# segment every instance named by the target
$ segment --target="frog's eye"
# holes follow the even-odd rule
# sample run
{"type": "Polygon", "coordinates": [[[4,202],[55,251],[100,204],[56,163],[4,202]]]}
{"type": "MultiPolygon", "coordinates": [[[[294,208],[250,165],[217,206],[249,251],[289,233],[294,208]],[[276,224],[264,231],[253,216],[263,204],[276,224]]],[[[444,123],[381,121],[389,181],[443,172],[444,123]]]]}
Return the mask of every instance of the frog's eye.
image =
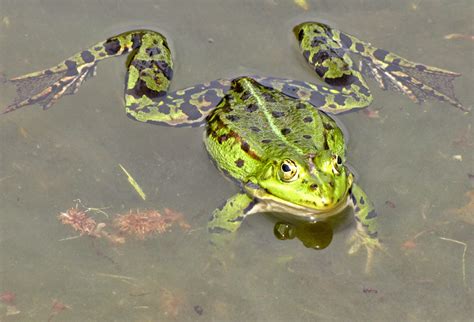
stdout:
{"type": "Polygon", "coordinates": [[[285,182],[290,182],[296,180],[298,176],[298,168],[295,162],[291,160],[287,159],[281,163],[279,174],[280,179],[285,182]]]}
{"type": "Polygon", "coordinates": [[[343,162],[342,158],[338,155],[334,155],[333,158],[333,172],[335,175],[339,175],[340,174],[340,170],[343,162]]]}

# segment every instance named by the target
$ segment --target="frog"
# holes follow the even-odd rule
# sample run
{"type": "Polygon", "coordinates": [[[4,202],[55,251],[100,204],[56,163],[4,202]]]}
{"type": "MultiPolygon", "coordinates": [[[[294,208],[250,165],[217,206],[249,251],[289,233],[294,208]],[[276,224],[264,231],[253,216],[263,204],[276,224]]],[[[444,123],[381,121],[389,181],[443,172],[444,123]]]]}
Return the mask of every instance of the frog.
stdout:
{"type": "Polygon", "coordinates": [[[356,227],[349,239],[349,254],[356,254],[361,248],[366,250],[366,271],[370,270],[373,254],[383,248],[378,236],[377,213],[373,203],[356,181],[355,176],[347,163],[345,135],[335,118],[337,114],[366,108],[374,101],[365,77],[374,79],[380,88],[397,91],[419,104],[430,98],[447,103],[463,111],[467,110],[454,95],[453,80],[461,74],[411,61],[323,23],[308,21],[296,25],[293,29],[301,54],[321,82],[316,83],[271,76],[245,75],[230,79],[218,79],[174,91],[169,91],[173,73],[173,59],[166,37],[159,32],[151,30],[133,30],[109,38],[73,55],[56,66],[10,79],[17,89],[17,97],[2,113],[8,113],[28,105],[39,104],[46,110],[64,96],[76,93],[81,85],[96,74],[97,64],[106,59],[127,54],[124,98],[126,115],[136,121],[172,127],[205,127],[204,144],[211,159],[222,173],[240,186],[240,192],[229,198],[225,204],[214,211],[208,224],[210,236],[234,236],[247,216],[259,213],[283,214],[309,223],[321,222],[352,206],[356,227]]]}

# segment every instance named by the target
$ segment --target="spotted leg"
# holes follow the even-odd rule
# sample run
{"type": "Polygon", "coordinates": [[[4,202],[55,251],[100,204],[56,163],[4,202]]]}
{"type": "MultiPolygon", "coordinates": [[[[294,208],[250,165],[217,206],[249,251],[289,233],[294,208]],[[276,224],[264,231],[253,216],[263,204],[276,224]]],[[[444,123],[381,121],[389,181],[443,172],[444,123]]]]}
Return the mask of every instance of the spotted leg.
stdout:
{"type": "Polygon", "coordinates": [[[219,245],[230,239],[235,234],[231,234],[240,228],[240,226],[245,217],[256,212],[258,207],[254,207],[259,203],[257,201],[244,192],[241,192],[228,199],[223,207],[214,211],[211,219],[208,224],[208,230],[211,234],[211,242],[214,244],[219,245]]]}
{"type": "Polygon", "coordinates": [[[357,228],[348,241],[351,245],[349,250],[349,254],[354,254],[359,250],[362,245],[367,249],[367,258],[365,272],[369,273],[372,266],[374,251],[383,249],[377,236],[376,218],[377,214],[372,203],[362,189],[357,184],[353,184],[350,194],[350,201],[354,209],[354,214],[357,224],[357,228]]]}
{"type": "Polygon", "coordinates": [[[203,124],[207,115],[221,100],[230,86],[230,81],[224,80],[218,80],[169,93],[168,89],[173,75],[173,64],[170,51],[165,37],[156,32],[147,30],[137,30],[124,33],[108,39],[72,56],[54,67],[15,78],[9,80],[17,87],[17,99],[2,112],[7,113],[28,105],[39,104],[45,109],[49,108],[63,96],[76,93],[84,81],[94,76],[97,64],[107,58],[128,54],[127,65],[127,73],[125,89],[125,106],[127,115],[139,121],[174,126],[198,126],[203,124]]]}
{"type": "MultiPolygon", "coordinates": [[[[467,110],[455,97],[452,81],[460,74],[410,61],[390,52],[375,47],[357,38],[323,24],[314,22],[306,22],[295,27],[294,32],[298,40],[302,54],[318,75],[329,86],[320,86],[315,89],[321,93],[330,92],[329,96],[322,96],[312,92],[304,97],[314,105],[334,114],[357,108],[363,108],[370,104],[371,98],[366,82],[362,77],[362,73],[376,80],[381,88],[395,90],[407,96],[416,103],[420,103],[430,98],[446,102],[462,110],[467,110]],[[357,56],[360,60],[360,66],[356,66],[350,58],[350,54],[357,56]]],[[[292,96],[295,90],[291,89],[288,95],[292,96]]],[[[306,87],[315,87],[312,83],[306,87]]],[[[300,87],[300,83],[295,86],[300,87]]]]}

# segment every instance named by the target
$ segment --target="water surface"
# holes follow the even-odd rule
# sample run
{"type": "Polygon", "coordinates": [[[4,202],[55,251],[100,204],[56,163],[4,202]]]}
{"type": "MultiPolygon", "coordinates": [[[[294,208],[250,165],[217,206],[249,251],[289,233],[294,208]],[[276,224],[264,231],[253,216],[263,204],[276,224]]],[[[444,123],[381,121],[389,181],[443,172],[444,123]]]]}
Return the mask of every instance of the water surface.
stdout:
{"type": "MultiPolygon", "coordinates": [[[[349,257],[345,241],[355,226],[349,225],[336,233],[332,245],[323,251],[308,250],[297,241],[282,242],[273,238],[273,220],[265,215],[249,217],[243,224],[223,261],[217,262],[211,255],[205,227],[212,211],[238,189],[222,177],[209,161],[202,143],[202,129],[174,129],[133,122],[124,115],[122,98],[125,57],[101,63],[97,76],[83,85],[77,95],[64,98],[46,113],[33,106],[0,117],[0,292],[15,292],[18,314],[7,316],[7,305],[0,303],[0,321],[45,321],[50,317],[53,298],[71,307],[52,317],[52,321],[201,321],[430,320],[469,320],[473,315],[474,254],[473,209],[463,219],[449,210],[469,203],[465,193],[474,189],[469,174],[474,174],[472,116],[442,103],[430,101],[420,107],[396,93],[381,91],[371,82],[378,119],[361,112],[339,116],[350,134],[349,161],[358,173],[359,181],[374,202],[380,215],[379,234],[388,252],[377,254],[371,275],[364,274],[365,252],[349,257]],[[188,234],[177,230],[146,241],[128,241],[123,247],[86,237],[62,241],[76,233],[58,222],[57,214],[75,205],[76,198],[89,207],[105,207],[110,216],[136,208],[171,208],[182,212],[193,228],[188,234]],[[132,190],[118,164],[129,170],[149,196],[145,202],[132,190]]],[[[291,30],[294,24],[306,20],[322,21],[412,60],[463,73],[455,83],[457,95],[466,106],[473,105],[473,40],[446,40],[443,36],[454,33],[474,35],[474,8],[471,0],[445,1],[307,1],[308,11],[291,1],[276,0],[256,1],[58,1],[26,2],[0,0],[0,71],[11,77],[52,66],[72,54],[110,36],[135,28],[150,28],[163,32],[171,41],[176,67],[173,88],[177,89],[212,79],[253,73],[313,81],[314,77],[298,54],[291,30]]],[[[15,97],[12,86],[0,86],[0,106],[5,106],[15,97]]],[[[103,215],[95,214],[97,220],[107,220],[103,215]]]]}

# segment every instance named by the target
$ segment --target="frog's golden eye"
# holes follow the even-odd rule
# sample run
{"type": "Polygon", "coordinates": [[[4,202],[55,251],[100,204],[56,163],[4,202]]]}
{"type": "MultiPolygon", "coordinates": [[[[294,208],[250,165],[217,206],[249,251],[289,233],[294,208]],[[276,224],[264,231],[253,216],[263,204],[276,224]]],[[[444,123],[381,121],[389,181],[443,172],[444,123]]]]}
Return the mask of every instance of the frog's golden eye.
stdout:
{"type": "Polygon", "coordinates": [[[279,174],[280,179],[285,182],[290,182],[296,180],[298,177],[298,169],[297,164],[293,161],[289,159],[285,159],[281,164],[279,174]]]}
{"type": "Polygon", "coordinates": [[[333,173],[337,175],[341,174],[340,173],[340,170],[343,163],[343,162],[342,158],[338,155],[334,155],[333,158],[333,173]]]}

